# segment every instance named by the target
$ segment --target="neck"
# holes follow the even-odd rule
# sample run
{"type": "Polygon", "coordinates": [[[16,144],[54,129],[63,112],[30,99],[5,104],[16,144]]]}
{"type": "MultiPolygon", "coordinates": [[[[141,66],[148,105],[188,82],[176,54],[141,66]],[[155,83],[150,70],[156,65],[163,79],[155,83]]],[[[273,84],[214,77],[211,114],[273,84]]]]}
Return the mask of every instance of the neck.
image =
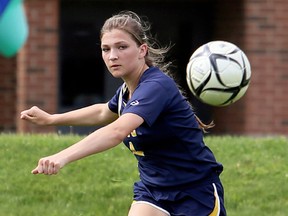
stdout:
{"type": "Polygon", "coordinates": [[[131,77],[128,79],[123,79],[127,86],[129,91],[129,97],[130,99],[133,93],[137,87],[139,83],[140,79],[143,74],[149,67],[145,64],[143,67],[133,74],[133,77],[131,77]]]}

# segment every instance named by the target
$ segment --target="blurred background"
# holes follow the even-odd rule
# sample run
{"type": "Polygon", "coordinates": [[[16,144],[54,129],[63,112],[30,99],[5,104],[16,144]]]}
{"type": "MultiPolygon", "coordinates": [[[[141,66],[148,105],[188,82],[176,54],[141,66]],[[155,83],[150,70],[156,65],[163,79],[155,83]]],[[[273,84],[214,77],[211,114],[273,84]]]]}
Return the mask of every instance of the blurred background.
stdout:
{"type": "MultiPolygon", "coordinates": [[[[147,16],[152,25],[152,32],[163,45],[174,44],[168,58],[173,61],[176,68],[175,72],[183,88],[187,89],[185,81],[185,71],[190,55],[201,45],[213,40],[224,40],[232,42],[242,49],[249,58],[252,69],[252,77],[250,86],[243,98],[228,107],[212,107],[201,103],[190,95],[196,113],[206,124],[213,119],[216,125],[210,134],[283,135],[288,134],[288,53],[288,1],[266,0],[240,0],[236,1],[224,0],[132,0],[26,0],[17,2],[23,6],[28,27],[28,35],[24,45],[12,56],[0,55],[0,132],[41,133],[45,132],[72,133],[86,134],[96,129],[92,127],[41,127],[26,123],[19,119],[19,113],[23,110],[35,105],[51,113],[58,113],[89,105],[98,102],[106,102],[111,98],[122,81],[114,78],[107,71],[101,57],[99,34],[100,29],[106,19],[122,10],[131,10],[141,15],[147,16]]],[[[18,27],[12,22],[8,29],[13,30],[18,27]]],[[[0,16],[0,23],[4,15],[0,16]]]]}

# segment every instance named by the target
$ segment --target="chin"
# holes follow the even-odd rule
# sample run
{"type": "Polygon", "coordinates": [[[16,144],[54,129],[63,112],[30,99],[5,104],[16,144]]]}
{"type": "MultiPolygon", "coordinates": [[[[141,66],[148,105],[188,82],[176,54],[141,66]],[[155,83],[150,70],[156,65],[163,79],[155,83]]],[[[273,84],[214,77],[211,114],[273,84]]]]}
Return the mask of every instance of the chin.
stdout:
{"type": "Polygon", "coordinates": [[[115,78],[121,78],[122,76],[122,74],[117,72],[111,72],[112,76],[115,78]]]}

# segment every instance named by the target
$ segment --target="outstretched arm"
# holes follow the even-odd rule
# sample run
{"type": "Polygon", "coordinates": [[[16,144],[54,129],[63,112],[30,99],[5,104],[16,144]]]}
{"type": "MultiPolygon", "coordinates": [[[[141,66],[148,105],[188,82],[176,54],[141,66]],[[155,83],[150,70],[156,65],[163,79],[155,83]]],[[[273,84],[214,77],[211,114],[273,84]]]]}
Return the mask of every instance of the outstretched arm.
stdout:
{"type": "Polygon", "coordinates": [[[123,141],[131,132],[142,124],[144,120],[139,116],[135,114],[127,113],[118,118],[117,120],[110,124],[97,130],[80,141],[73,145],[53,155],[40,159],[36,168],[31,172],[34,174],[40,174],[42,173],[48,175],[57,174],[61,168],[67,164],[85,157],[94,154],[104,151],[113,147],[117,145],[123,141]]]}
{"type": "Polygon", "coordinates": [[[105,125],[115,120],[118,116],[110,110],[107,103],[103,103],[101,104],[97,104],[86,107],[68,112],[63,113],[59,114],[50,114],[39,108],[35,106],[27,110],[21,112],[20,118],[22,119],[38,125],[55,125],[53,126],[62,125],[70,125],[68,126],[77,125],[87,125],[85,126],[94,125],[105,125]]]}

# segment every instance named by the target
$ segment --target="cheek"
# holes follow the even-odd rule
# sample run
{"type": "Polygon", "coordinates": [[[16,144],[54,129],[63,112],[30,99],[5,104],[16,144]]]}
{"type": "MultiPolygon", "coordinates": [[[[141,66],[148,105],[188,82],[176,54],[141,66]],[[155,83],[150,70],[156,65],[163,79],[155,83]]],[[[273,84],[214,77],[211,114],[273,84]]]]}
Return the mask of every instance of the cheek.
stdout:
{"type": "Polygon", "coordinates": [[[130,54],[125,57],[124,60],[126,64],[126,66],[130,67],[134,67],[134,66],[139,64],[140,61],[139,56],[139,54],[138,56],[135,52],[134,54],[130,54]]]}
{"type": "Polygon", "coordinates": [[[102,58],[105,64],[107,64],[108,57],[106,56],[108,55],[102,54],[102,58]]]}
{"type": "Polygon", "coordinates": [[[106,56],[104,52],[102,52],[102,58],[104,61],[106,57],[104,56],[106,56]]]}
{"type": "Polygon", "coordinates": [[[133,59],[134,60],[138,60],[143,57],[142,56],[141,52],[138,51],[140,50],[134,50],[133,52],[127,53],[126,57],[131,60],[133,59]]]}

